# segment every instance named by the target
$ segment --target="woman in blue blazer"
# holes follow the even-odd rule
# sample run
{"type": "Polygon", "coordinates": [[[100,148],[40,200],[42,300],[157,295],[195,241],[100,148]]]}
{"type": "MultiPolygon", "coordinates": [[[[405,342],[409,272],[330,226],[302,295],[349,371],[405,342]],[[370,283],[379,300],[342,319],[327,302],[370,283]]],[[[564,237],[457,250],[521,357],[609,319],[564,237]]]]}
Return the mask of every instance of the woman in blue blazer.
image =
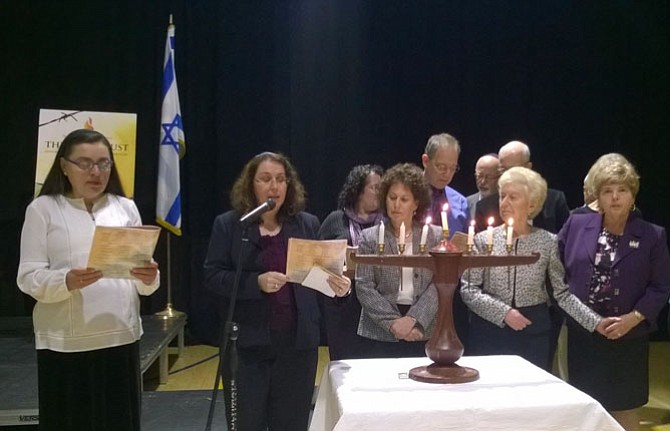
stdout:
{"type": "Polygon", "coordinates": [[[636,409],[648,401],[648,361],[649,333],[654,330],[658,314],[667,301],[670,290],[670,262],[665,229],[645,221],[634,212],[634,203],[639,187],[639,177],[634,167],[620,154],[608,154],[600,158],[590,169],[588,176],[592,191],[598,200],[599,213],[571,215],[559,234],[559,247],[565,268],[567,282],[572,293],[599,314],[617,318],[606,329],[607,336],[587,332],[573,322],[568,322],[568,359],[570,383],[598,400],[626,430],[638,430],[639,424],[636,409]]]}

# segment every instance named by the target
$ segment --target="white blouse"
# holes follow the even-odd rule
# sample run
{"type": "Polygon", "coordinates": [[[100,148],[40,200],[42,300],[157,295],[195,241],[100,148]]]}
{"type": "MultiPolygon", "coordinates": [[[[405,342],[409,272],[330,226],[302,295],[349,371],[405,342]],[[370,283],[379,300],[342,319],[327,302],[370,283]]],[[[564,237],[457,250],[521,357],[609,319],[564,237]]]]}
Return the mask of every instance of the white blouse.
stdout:
{"type": "Polygon", "coordinates": [[[142,333],[139,311],[140,307],[138,294],[149,295],[159,287],[159,275],[150,286],[138,280],[104,278],[82,289],[68,290],[65,281],[69,269],[86,267],[96,225],[105,226],[127,226],[142,225],[140,216],[133,200],[113,195],[104,195],[93,207],[89,214],[82,199],[72,199],[60,196],[40,196],[28,206],[21,236],[21,250],[17,281],[20,290],[38,300],[33,311],[36,348],[65,352],[87,351],[127,344],[137,341],[142,333]]]}

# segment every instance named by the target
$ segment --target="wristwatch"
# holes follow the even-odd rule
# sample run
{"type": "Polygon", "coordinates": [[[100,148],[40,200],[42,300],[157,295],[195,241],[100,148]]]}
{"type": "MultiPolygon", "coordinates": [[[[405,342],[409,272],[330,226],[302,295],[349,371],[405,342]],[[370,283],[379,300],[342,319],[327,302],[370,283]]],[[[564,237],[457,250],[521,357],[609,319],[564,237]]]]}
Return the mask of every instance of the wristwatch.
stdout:
{"type": "Polygon", "coordinates": [[[645,320],[645,316],[637,310],[635,308],[632,312],[634,316],[635,316],[637,320],[641,322],[641,321],[645,320]]]}

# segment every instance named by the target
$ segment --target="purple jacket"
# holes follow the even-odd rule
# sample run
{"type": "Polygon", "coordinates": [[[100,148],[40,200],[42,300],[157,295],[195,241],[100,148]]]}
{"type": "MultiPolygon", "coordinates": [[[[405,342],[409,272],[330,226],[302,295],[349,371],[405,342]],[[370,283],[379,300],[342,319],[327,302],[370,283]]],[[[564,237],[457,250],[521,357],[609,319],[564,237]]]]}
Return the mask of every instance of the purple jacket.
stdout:
{"type": "MultiPolygon", "coordinates": [[[[670,293],[670,257],[666,240],[666,232],[664,228],[645,221],[632,213],[626,223],[612,267],[612,286],[614,290],[612,305],[616,315],[622,315],[636,309],[646,317],[650,330],[655,329],[658,314],[667,301],[670,293]]],[[[602,225],[602,215],[598,213],[591,214],[575,214],[570,216],[558,235],[559,249],[565,268],[566,281],[571,292],[585,303],[588,296],[598,238],[602,225]]]]}

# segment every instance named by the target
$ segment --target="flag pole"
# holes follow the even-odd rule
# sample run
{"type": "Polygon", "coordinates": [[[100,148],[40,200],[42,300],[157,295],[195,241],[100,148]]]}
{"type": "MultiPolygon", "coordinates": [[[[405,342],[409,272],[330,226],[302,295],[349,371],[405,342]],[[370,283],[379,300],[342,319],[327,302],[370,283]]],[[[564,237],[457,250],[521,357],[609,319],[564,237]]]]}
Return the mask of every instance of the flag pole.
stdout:
{"type": "Polygon", "coordinates": [[[161,116],[161,142],[159,148],[159,157],[156,218],[157,223],[167,230],[167,304],[164,310],[155,314],[165,319],[181,317],[186,314],[173,308],[172,297],[172,270],[171,233],[181,236],[181,193],[179,181],[179,161],[184,154],[185,148],[185,141],[180,111],[175,68],[174,63],[174,27],[172,14],[170,14],[166,41],[165,58],[163,66],[163,86],[161,116]]]}
{"type": "Polygon", "coordinates": [[[171,235],[169,231],[165,234],[167,234],[167,290],[167,303],[166,308],[162,311],[156,313],[156,315],[161,317],[166,320],[168,319],[180,317],[185,315],[185,313],[177,310],[173,307],[172,300],[172,288],[171,276],[172,272],[171,267],[171,235]]]}

